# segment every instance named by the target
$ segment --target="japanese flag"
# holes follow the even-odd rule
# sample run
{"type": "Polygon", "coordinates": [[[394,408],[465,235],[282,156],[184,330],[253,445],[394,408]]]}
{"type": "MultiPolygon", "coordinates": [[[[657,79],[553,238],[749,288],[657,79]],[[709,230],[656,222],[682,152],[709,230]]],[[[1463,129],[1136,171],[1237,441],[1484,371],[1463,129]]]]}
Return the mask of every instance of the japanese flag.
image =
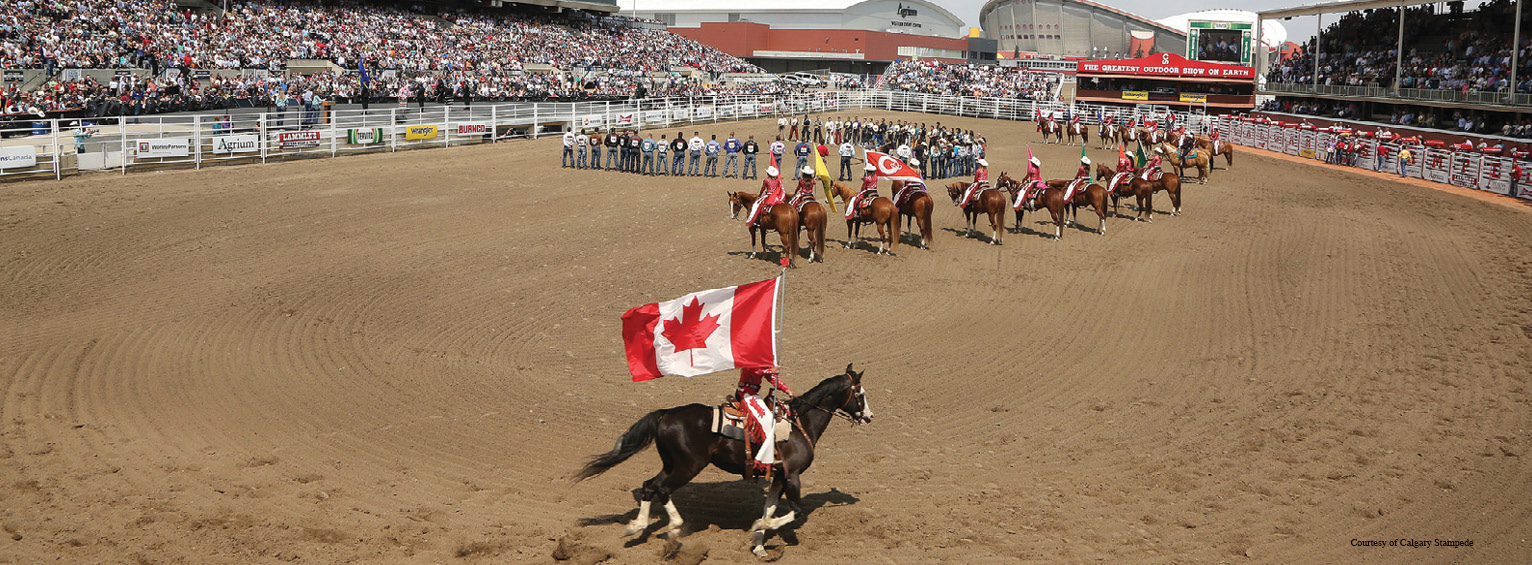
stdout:
{"type": "Polygon", "coordinates": [[[877,168],[877,175],[883,179],[900,180],[910,182],[924,182],[918,172],[897,158],[892,156],[874,151],[864,151],[867,162],[874,164],[877,168]]]}
{"type": "Polygon", "coordinates": [[[665,375],[694,376],[738,368],[777,366],[776,327],[777,300],[781,289],[781,277],[766,281],[692,293],[670,301],[648,304],[631,309],[623,315],[623,336],[629,368],[634,382],[646,381],[665,375]]]}

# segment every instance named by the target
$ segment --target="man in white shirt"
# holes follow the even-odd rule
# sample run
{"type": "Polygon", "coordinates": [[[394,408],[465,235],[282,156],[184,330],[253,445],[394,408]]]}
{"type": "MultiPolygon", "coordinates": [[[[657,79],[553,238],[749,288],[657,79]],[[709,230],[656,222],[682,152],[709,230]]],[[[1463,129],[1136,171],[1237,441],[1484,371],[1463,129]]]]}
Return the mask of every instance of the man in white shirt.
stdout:
{"type": "Polygon", "coordinates": [[[778,129],[778,137],[781,137],[784,133],[784,131],[788,124],[788,121],[786,117],[780,117],[777,121],[778,129]]]}
{"type": "Polygon", "coordinates": [[[840,157],[840,171],[838,180],[849,181],[853,180],[850,164],[851,160],[855,153],[855,146],[848,140],[840,144],[838,152],[840,157]]]}
{"type": "Polygon", "coordinates": [[[573,168],[576,164],[575,154],[574,151],[576,134],[572,130],[564,133],[563,138],[562,168],[573,168]]]}
{"type": "Polygon", "coordinates": [[[688,141],[689,159],[688,176],[700,176],[700,168],[702,151],[704,147],[704,142],[700,136],[700,132],[694,132],[694,136],[688,141]]]}

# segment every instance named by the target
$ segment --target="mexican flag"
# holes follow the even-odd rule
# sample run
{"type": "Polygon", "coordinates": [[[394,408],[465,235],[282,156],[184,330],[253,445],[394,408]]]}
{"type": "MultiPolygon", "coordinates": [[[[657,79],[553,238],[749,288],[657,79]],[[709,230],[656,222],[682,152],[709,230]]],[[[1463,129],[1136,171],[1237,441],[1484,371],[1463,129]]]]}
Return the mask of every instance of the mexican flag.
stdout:
{"type": "Polygon", "coordinates": [[[782,288],[782,277],[765,281],[691,293],[670,301],[653,303],[633,308],[622,316],[622,332],[628,365],[634,382],[650,380],[664,375],[695,376],[739,368],[773,367],[777,365],[777,321],[778,301],[782,288]]]}
{"type": "Polygon", "coordinates": [[[1137,146],[1135,157],[1135,168],[1141,169],[1148,164],[1148,159],[1143,149],[1141,141],[1137,146]]]}

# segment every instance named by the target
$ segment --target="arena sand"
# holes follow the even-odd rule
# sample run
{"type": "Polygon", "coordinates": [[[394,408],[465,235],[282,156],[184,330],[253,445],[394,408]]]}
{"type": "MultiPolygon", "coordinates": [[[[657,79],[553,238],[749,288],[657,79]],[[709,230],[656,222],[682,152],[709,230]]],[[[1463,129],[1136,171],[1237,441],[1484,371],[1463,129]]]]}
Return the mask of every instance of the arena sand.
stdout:
{"type": "MultiPolygon", "coordinates": [[[[710,469],[676,496],[691,533],[678,550],[653,537],[625,544],[617,522],[633,516],[632,490],[658,469],[652,449],[599,478],[574,486],[565,477],[650,409],[718,400],[733,387],[733,374],[629,383],[619,338],[619,315],[638,304],[777,275],[772,257],[748,260],[746,230],[727,216],[724,191],[759,187],[742,180],[648,178],[558,168],[558,138],[484,146],[272,164],[0,185],[0,562],[164,563],[553,561],[750,561],[744,530],[760,512],[761,487],[710,469]]],[[[804,481],[808,517],[769,542],[785,562],[1517,562],[1532,554],[1528,375],[1532,361],[1532,213],[1510,206],[1244,153],[1207,186],[1186,186],[1185,215],[1173,218],[1162,194],[1154,224],[1111,218],[1107,237],[1072,227],[1055,243],[1036,215],[999,248],[959,235],[960,215],[939,195],[933,250],[901,246],[893,258],[840,248],[845,225],[831,221],[828,260],[790,272],[782,355],[790,384],[804,390],[852,362],[864,370],[878,420],[866,428],[834,423],[804,481]],[[1473,540],[1473,547],[1356,547],[1352,540],[1473,540]]],[[[990,138],[994,171],[1021,172],[1028,142],[1042,156],[1048,178],[1072,175],[1079,148],[1041,145],[1031,124],[864,112],[976,128],[990,138]]],[[[775,135],[771,121],[681,128],[706,134],[775,135]]]]}

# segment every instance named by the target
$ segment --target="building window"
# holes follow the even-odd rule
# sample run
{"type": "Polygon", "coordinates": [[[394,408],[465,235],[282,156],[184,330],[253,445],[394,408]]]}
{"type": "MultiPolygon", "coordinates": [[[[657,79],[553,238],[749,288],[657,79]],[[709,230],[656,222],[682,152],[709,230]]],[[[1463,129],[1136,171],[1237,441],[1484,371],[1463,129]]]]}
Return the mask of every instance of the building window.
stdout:
{"type": "Polygon", "coordinates": [[[728,22],[740,22],[740,13],[728,13],[728,22]]]}

